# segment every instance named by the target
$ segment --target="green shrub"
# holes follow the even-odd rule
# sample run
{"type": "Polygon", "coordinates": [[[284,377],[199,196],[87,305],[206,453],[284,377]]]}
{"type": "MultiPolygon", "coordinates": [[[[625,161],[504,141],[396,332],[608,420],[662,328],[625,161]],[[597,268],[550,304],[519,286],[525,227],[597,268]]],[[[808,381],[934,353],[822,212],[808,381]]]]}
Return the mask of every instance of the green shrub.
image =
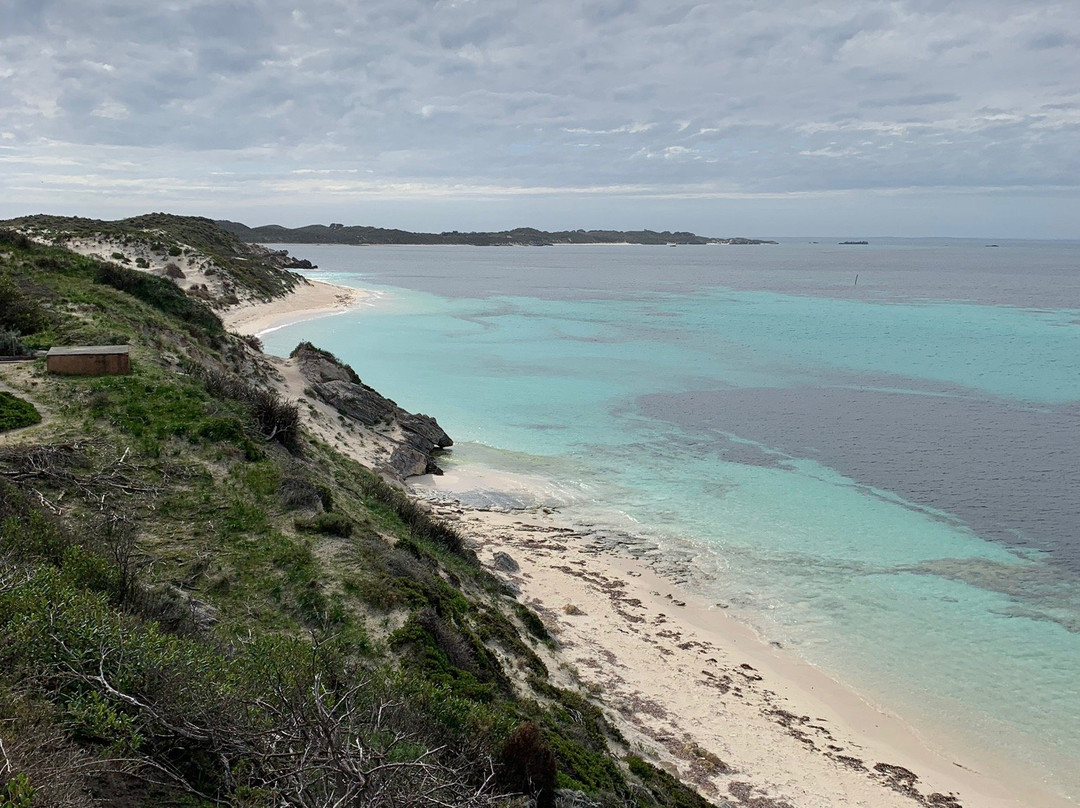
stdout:
{"type": "Polygon", "coordinates": [[[412,537],[431,542],[460,557],[476,567],[480,566],[475,553],[466,546],[464,536],[452,526],[438,519],[406,493],[391,486],[377,476],[369,474],[362,478],[363,491],[368,497],[388,507],[408,528],[412,537]]]}
{"type": "Polygon", "coordinates": [[[673,808],[716,808],[709,802],[692,789],[667,772],[647,762],[635,755],[629,755],[626,759],[630,772],[641,780],[645,788],[656,804],[673,808]]]}
{"type": "Polygon", "coordinates": [[[499,759],[499,778],[502,785],[512,792],[534,795],[536,808],[554,808],[557,773],[555,757],[541,730],[535,723],[525,722],[504,742],[499,759]]]}
{"type": "Polygon", "coordinates": [[[342,514],[335,512],[322,512],[311,518],[305,519],[299,519],[294,522],[297,530],[336,536],[346,538],[351,537],[354,527],[352,521],[342,514]]]}
{"type": "Polygon", "coordinates": [[[41,415],[32,404],[6,392],[0,392],[0,432],[2,432],[35,424],[40,423],[41,415]]]}
{"type": "Polygon", "coordinates": [[[135,297],[165,313],[204,330],[210,334],[224,334],[224,327],[219,317],[203,303],[191,297],[168,280],[112,264],[98,263],[94,275],[95,282],[112,287],[135,297]]]}
{"type": "Polygon", "coordinates": [[[192,366],[189,371],[201,381],[211,396],[235,400],[247,406],[257,429],[265,438],[278,442],[295,455],[300,453],[300,412],[296,404],[282,398],[276,390],[258,387],[234,374],[201,366],[192,366]]]}
{"type": "Polygon", "coordinates": [[[28,295],[8,276],[0,274],[0,330],[16,331],[25,334],[35,333],[47,325],[47,318],[44,311],[38,302],[28,295]]]}
{"type": "Polygon", "coordinates": [[[27,249],[31,247],[32,243],[28,236],[22,233],[3,227],[0,231],[0,245],[8,246],[23,249],[27,249]]]}
{"type": "Polygon", "coordinates": [[[0,808],[32,808],[36,791],[32,786],[28,777],[24,773],[19,773],[9,780],[7,784],[0,791],[0,808]]]}
{"type": "Polygon", "coordinates": [[[0,356],[25,356],[28,350],[22,341],[20,332],[16,330],[5,330],[0,327],[0,356]]]}
{"type": "Polygon", "coordinates": [[[33,559],[43,559],[58,565],[66,547],[70,542],[56,519],[44,512],[30,492],[12,483],[0,479],[0,558],[8,554],[13,558],[26,560],[33,559]]]}
{"type": "Polygon", "coordinates": [[[406,654],[408,659],[433,682],[448,688],[459,697],[482,703],[493,701],[497,696],[500,684],[506,685],[502,670],[490,653],[477,639],[429,607],[411,615],[404,625],[389,636],[391,647],[406,654]]]}
{"type": "Polygon", "coordinates": [[[211,442],[229,442],[240,446],[247,438],[243,423],[236,417],[213,416],[202,420],[191,431],[192,437],[211,442]]]}
{"type": "Polygon", "coordinates": [[[529,633],[538,639],[544,642],[552,642],[552,638],[546,627],[537,614],[523,604],[515,602],[513,605],[514,612],[522,622],[529,633]]]}

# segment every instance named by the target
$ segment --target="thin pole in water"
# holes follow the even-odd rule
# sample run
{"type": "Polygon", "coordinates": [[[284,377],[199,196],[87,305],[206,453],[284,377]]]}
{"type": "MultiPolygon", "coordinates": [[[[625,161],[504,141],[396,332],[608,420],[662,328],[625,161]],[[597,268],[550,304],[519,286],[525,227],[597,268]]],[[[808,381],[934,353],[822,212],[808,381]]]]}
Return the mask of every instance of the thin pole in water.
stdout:
{"type": "Polygon", "coordinates": [[[855,279],[854,286],[857,286],[858,276],[859,278],[858,274],[856,274],[855,279]]]}

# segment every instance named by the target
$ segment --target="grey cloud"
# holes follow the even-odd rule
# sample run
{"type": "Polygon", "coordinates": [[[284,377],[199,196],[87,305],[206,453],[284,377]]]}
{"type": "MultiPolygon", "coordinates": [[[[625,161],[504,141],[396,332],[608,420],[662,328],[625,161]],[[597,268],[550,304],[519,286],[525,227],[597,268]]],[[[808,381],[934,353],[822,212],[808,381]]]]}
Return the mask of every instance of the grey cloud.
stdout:
{"type": "Polygon", "coordinates": [[[183,16],[184,21],[189,25],[194,33],[202,38],[227,40],[238,45],[258,43],[265,36],[272,32],[273,22],[266,9],[255,3],[223,2],[205,2],[190,8],[183,16]]]}
{"type": "Polygon", "coordinates": [[[54,4],[54,0],[7,0],[3,14],[3,24],[0,28],[0,40],[39,33],[46,29],[50,8],[54,4]]]}
{"type": "Polygon", "coordinates": [[[906,74],[898,72],[877,70],[859,66],[848,69],[845,73],[845,77],[854,82],[865,85],[872,84],[884,84],[902,81],[907,78],[906,74]]]}
{"type": "Polygon", "coordinates": [[[1080,39],[1066,34],[1059,30],[1049,31],[1039,33],[1029,38],[1026,43],[1027,47],[1034,50],[1041,50],[1071,47],[1075,47],[1080,43],[1080,39]]]}
{"type": "MultiPolygon", "coordinates": [[[[43,141],[75,157],[111,147],[138,148],[190,180],[237,157],[245,171],[216,174],[210,184],[228,189],[240,175],[279,176],[297,170],[371,171],[385,185],[441,183],[446,186],[577,188],[642,186],[659,195],[689,192],[799,193],[871,188],[1075,185],[1080,172],[1076,109],[1080,101],[1080,56],[1065,44],[1080,35],[1080,21],[1060,4],[929,0],[748,3],[731,0],[710,3],[555,0],[543,5],[503,0],[424,3],[420,0],[315,0],[299,7],[279,0],[221,3],[176,0],[168,6],[113,0],[99,12],[83,0],[14,1],[14,17],[0,55],[0,144],[31,161],[42,156],[43,141]]],[[[0,183],[13,183],[17,168],[0,163],[0,183]]],[[[325,175],[303,174],[314,188],[325,175]]]]}
{"type": "Polygon", "coordinates": [[[636,11],[639,6],[638,0],[589,0],[583,4],[583,16],[586,21],[594,24],[608,22],[622,16],[636,11]]]}
{"type": "Polygon", "coordinates": [[[463,25],[452,25],[449,29],[439,33],[439,42],[444,49],[456,50],[467,45],[484,45],[503,31],[503,22],[495,16],[484,16],[469,20],[463,25]]]}
{"type": "Polygon", "coordinates": [[[948,52],[966,47],[971,44],[970,40],[964,37],[954,36],[948,36],[944,37],[936,37],[928,43],[928,50],[935,55],[940,55],[948,52]]]}
{"type": "Polygon", "coordinates": [[[758,31],[745,37],[737,47],[735,54],[743,58],[758,57],[766,55],[784,40],[785,31],[777,28],[758,31]]]}
{"type": "Polygon", "coordinates": [[[923,93],[885,99],[869,99],[859,102],[859,106],[871,108],[911,106],[926,106],[944,104],[960,101],[960,96],[954,93],[923,93]]]}

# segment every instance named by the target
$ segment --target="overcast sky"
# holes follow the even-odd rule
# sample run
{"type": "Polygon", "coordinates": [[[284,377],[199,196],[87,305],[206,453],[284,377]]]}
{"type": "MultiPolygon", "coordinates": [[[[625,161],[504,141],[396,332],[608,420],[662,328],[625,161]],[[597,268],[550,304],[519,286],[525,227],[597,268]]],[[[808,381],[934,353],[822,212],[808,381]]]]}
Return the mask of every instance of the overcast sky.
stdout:
{"type": "Polygon", "coordinates": [[[181,0],[0,0],[0,217],[47,212],[112,218],[155,210],[291,225],[335,221],[429,230],[499,229],[513,226],[687,229],[708,235],[806,234],[1080,238],[1080,7],[1077,0],[718,1],[632,0],[351,0],[208,2],[181,0]]]}

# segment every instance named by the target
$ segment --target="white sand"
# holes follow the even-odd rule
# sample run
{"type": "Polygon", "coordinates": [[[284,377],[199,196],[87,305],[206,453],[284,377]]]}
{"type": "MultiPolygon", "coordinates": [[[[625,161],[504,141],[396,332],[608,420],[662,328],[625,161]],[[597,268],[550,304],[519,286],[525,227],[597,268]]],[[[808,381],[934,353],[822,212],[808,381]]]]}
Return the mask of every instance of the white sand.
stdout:
{"type": "MultiPolygon", "coordinates": [[[[1007,761],[988,761],[960,750],[944,756],[928,746],[911,727],[783,649],[764,643],[752,630],[720,609],[657,574],[647,563],[602,545],[546,507],[506,512],[475,510],[444,502],[434,508],[476,542],[482,560],[489,563],[497,550],[510,554],[521,565],[521,573],[509,576],[522,590],[521,600],[537,610],[560,643],[559,659],[572,666],[580,682],[593,692],[636,751],[664,764],[710,796],[740,802],[760,796],[801,808],[884,807],[926,804],[932,794],[952,796],[968,808],[1047,808],[1074,805],[1063,797],[1038,790],[1030,774],[1014,772],[1007,761]]],[[[468,470],[459,468],[445,478],[417,477],[418,489],[443,499],[457,492],[496,488],[518,498],[529,481],[486,471],[472,479],[468,470]]]]}
{"type": "Polygon", "coordinates": [[[267,302],[257,301],[244,302],[223,312],[221,316],[227,328],[242,334],[260,335],[293,324],[329,315],[347,312],[372,296],[364,290],[337,285],[310,279],[306,284],[299,284],[290,295],[267,302]]]}
{"type": "Polygon", "coordinates": [[[559,639],[562,657],[576,668],[581,681],[595,693],[627,738],[659,760],[666,761],[710,796],[738,797],[743,782],[753,785],[753,794],[784,801],[800,808],[855,806],[910,806],[934,793],[956,796],[962,805],[998,808],[1067,806],[1070,802],[1011,782],[1007,769],[976,771],[976,762],[955,756],[943,757],[928,748],[908,726],[789,653],[763,643],[747,626],[654,573],[645,562],[597,551],[584,537],[543,514],[478,512],[443,505],[437,508],[475,540],[485,561],[501,549],[521,564],[521,573],[511,577],[522,589],[522,600],[537,609],[559,639]],[[879,764],[902,767],[919,778],[908,783],[900,779],[874,769],[879,764]],[[709,771],[708,754],[717,756],[731,771],[709,771]],[[583,613],[569,615],[567,603],[583,613]]]}

